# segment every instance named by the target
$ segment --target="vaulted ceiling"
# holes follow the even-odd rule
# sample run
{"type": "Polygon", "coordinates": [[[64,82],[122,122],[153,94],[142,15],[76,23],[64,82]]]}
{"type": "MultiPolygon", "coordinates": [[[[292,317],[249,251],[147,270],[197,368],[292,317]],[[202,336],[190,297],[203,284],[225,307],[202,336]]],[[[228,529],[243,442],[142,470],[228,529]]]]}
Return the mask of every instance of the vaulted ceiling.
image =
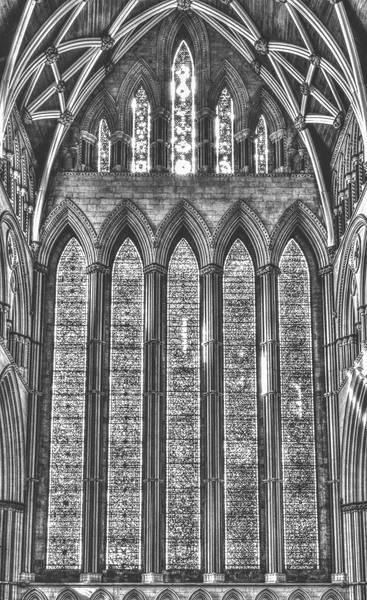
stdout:
{"type": "Polygon", "coordinates": [[[158,26],[164,17],[174,10],[189,8],[200,16],[207,25],[214,27],[227,39],[278,97],[302,136],[313,161],[327,225],[331,218],[326,191],[325,176],[319,160],[320,149],[325,148],[330,154],[347,110],[351,104],[366,139],[367,103],[363,79],[367,74],[367,12],[364,0],[177,0],[37,0],[0,0],[0,71],[3,76],[0,91],[0,125],[2,129],[15,102],[29,127],[32,143],[39,162],[40,198],[45,194],[52,164],[67,127],[111,69],[151,28],[158,26]]]}

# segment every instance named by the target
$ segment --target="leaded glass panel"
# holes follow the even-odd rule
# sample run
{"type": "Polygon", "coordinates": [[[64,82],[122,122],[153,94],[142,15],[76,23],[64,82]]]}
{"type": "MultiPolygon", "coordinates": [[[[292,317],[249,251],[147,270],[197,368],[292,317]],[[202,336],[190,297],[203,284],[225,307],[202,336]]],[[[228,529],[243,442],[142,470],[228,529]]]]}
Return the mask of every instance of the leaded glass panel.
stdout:
{"type": "Polygon", "coordinates": [[[225,403],[225,507],[226,529],[226,569],[259,568],[259,538],[257,414],[256,357],[255,292],[255,283],[253,263],[247,250],[241,241],[237,240],[232,246],[225,262],[223,283],[224,311],[224,381],[225,403]]]}
{"type": "Polygon", "coordinates": [[[217,173],[229,174],[233,172],[233,101],[226,87],[224,88],[220,96],[217,108],[217,173]]]}
{"type": "Polygon", "coordinates": [[[110,131],[106,119],[102,118],[100,122],[99,129],[99,144],[98,148],[99,152],[98,159],[98,172],[110,172],[110,131]]]}
{"type": "Polygon", "coordinates": [[[283,482],[284,521],[285,541],[285,564],[287,568],[314,568],[318,566],[318,533],[316,487],[315,444],[312,344],[309,271],[305,257],[295,240],[291,240],[286,247],[280,264],[281,272],[279,279],[280,356],[281,392],[283,482]]]}
{"type": "Polygon", "coordinates": [[[167,359],[167,533],[167,568],[200,568],[200,495],[199,392],[199,278],[197,261],[187,241],[181,240],[173,253],[168,270],[168,336],[167,359]]]}
{"type": "Polygon", "coordinates": [[[76,239],[72,239],[67,245],[61,256],[57,270],[56,291],[53,386],[51,434],[50,481],[49,502],[47,567],[57,569],[80,569],[82,518],[83,461],[86,363],[87,285],[86,265],[82,250],[76,239]]]}
{"type": "Polygon", "coordinates": [[[150,107],[147,95],[143,87],[139,87],[132,104],[133,112],[133,172],[148,172],[150,167],[149,162],[149,129],[150,107]]]}
{"type": "Polygon", "coordinates": [[[265,119],[263,115],[261,115],[258,122],[255,133],[255,154],[256,174],[264,174],[268,172],[268,143],[267,128],[265,119]]]}
{"type": "Polygon", "coordinates": [[[194,172],[194,70],[192,58],[187,45],[184,41],[180,44],[173,63],[172,76],[173,119],[172,142],[172,163],[173,171],[178,174],[188,174],[194,172]]]}
{"type": "Polygon", "coordinates": [[[111,368],[110,373],[109,444],[108,479],[108,509],[107,560],[108,568],[131,569],[140,567],[141,495],[142,414],[142,353],[143,331],[143,273],[141,260],[136,248],[130,239],[126,239],[116,257],[112,274],[111,368]]]}

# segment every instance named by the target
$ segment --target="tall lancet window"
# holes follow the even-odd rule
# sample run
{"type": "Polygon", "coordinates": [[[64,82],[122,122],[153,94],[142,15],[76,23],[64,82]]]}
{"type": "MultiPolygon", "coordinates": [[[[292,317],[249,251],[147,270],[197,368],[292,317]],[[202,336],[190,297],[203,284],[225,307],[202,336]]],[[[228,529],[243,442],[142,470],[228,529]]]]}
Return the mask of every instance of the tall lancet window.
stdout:
{"type": "Polygon", "coordinates": [[[83,466],[86,360],[87,298],[88,290],[85,259],[79,243],[73,238],[67,245],[62,254],[57,268],[55,318],[53,386],[51,432],[50,483],[49,499],[47,567],[53,569],[79,569],[81,557],[83,466]]]}
{"type": "Polygon", "coordinates": [[[255,166],[257,174],[264,174],[268,172],[268,140],[267,127],[265,119],[263,115],[261,115],[258,122],[255,132],[255,166]]]}
{"type": "Polygon", "coordinates": [[[199,352],[200,344],[199,321],[199,277],[197,261],[188,243],[183,239],[177,246],[171,258],[168,273],[168,289],[167,406],[167,527],[166,535],[167,545],[167,568],[200,568],[200,445],[199,432],[200,428],[199,379],[199,352]]]}
{"type": "Polygon", "coordinates": [[[287,568],[313,568],[318,566],[318,534],[316,484],[314,406],[312,344],[309,269],[305,258],[297,243],[292,239],[286,247],[280,264],[281,274],[279,278],[280,349],[281,371],[281,392],[283,487],[285,546],[285,564],[287,568]]]}
{"type": "Polygon", "coordinates": [[[217,108],[217,172],[220,173],[229,174],[233,172],[233,101],[226,87],[224,88],[220,96],[217,108]]]}
{"type": "Polygon", "coordinates": [[[241,241],[237,240],[232,246],[225,262],[223,283],[224,315],[224,365],[225,419],[225,504],[226,526],[226,569],[259,568],[259,521],[258,498],[257,398],[256,371],[255,279],[253,263],[247,250],[241,241]]]}
{"type": "Polygon", "coordinates": [[[172,141],[172,167],[174,172],[178,174],[186,174],[193,173],[195,169],[194,138],[194,92],[195,86],[193,61],[188,46],[183,40],[176,53],[173,64],[172,71],[172,95],[173,103],[172,110],[173,118],[172,141]]]}
{"type": "Polygon", "coordinates": [[[98,172],[110,172],[110,131],[106,119],[102,118],[99,125],[98,148],[98,172]]]}
{"type": "Polygon", "coordinates": [[[141,498],[142,422],[142,353],[143,331],[143,273],[141,260],[136,248],[130,239],[126,239],[116,257],[112,274],[112,312],[111,335],[110,390],[109,426],[108,495],[107,563],[109,568],[128,569],[139,568],[140,564],[141,498]]]}
{"type": "Polygon", "coordinates": [[[150,134],[150,107],[147,95],[142,85],[138,90],[132,102],[133,116],[133,138],[132,142],[133,152],[133,157],[132,172],[148,172],[150,168],[149,154],[150,134]]]}

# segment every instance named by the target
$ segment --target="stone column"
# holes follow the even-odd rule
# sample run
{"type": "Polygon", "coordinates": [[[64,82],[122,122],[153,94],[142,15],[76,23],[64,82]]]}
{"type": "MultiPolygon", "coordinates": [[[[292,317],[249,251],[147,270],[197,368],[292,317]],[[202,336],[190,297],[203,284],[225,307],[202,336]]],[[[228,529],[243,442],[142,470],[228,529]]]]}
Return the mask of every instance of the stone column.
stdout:
{"type": "Polygon", "coordinates": [[[88,171],[92,170],[93,158],[94,148],[97,141],[97,137],[85,130],[81,130],[81,142],[82,146],[81,151],[81,166],[82,170],[88,171]]]}
{"type": "Polygon", "coordinates": [[[329,468],[330,502],[331,514],[333,554],[334,561],[332,579],[333,583],[345,582],[346,578],[344,565],[342,523],[340,505],[340,450],[338,396],[337,392],[338,384],[337,352],[334,314],[333,277],[333,268],[331,264],[319,271],[322,281],[324,337],[325,387],[326,406],[327,416],[329,468]]]}
{"type": "Polygon", "coordinates": [[[10,308],[8,304],[0,302],[0,339],[2,339],[6,345],[7,342],[7,322],[10,308]]]}
{"type": "Polygon", "coordinates": [[[273,150],[273,168],[275,172],[284,172],[284,141],[283,141],[285,130],[283,129],[279,129],[268,136],[272,144],[273,150]]]}
{"type": "Polygon", "coordinates": [[[162,107],[158,107],[152,115],[152,131],[151,154],[151,170],[158,172],[167,172],[170,167],[170,158],[169,153],[171,134],[169,125],[170,119],[170,113],[162,107]]]}
{"type": "Polygon", "coordinates": [[[235,170],[246,174],[250,173],[254,171],[254,164],[253,160],[254,154],[254,132],[249,129],[243,129],[242,131],[235,133],[234,138],[236,143],[235,160],[235,170]]]}
{"type": "Polygon", "coordinates": [[[166,302],[167,270],[159,264],[152,264],[145,268],[145,328],[144,351],[144,392],[143,415],[144,428],[143,435],[144,444],[143,451],[143,567],[144,571],[142,578],[143,583],[163,582],[164,554],[163,539],[164,525],[163,518],[165,510],[164,467],[165,430],[164,426],[165,418],[165,398],[166,380],[165,376],[166,302]]]}
{"type": "Polygon", "coordinates": [[[198,143],[197,168],[198,172],[207,173],[215,172],[216,169],[215,164],[215,158],[214,134],[215,113],[208,108],[202,108],[197,114],[198,131],[197,134],[198,143]]]}
{"type": "Polygon", "coordinates": [[[25,509],[23,535],[22,570],[19,578],[23,581],[35,581],[35,576],[33,569],[36,494],[38,479],[37,469],[38,461],[38,446],[40,433],[39,426],[39,407],[42,394],[40,389],[41,383],[42,343],[43,319],[44,290],[47,267],[36,262],[34,268],[32,310],[33,311],[31,344],[30,349],[30,364],[29,381],[28,420],[27,427],[28,435],[26,453],[26,472],[25,509]]]}
{"type": "Polygon", "coordinates": [[[203,411],[204,435],[204,443],[203,447],[204,457],[203,465],[204,499],[204,583],[224,582],[224,438],[223,351],[223,269],[217,265],[211,264],[201,269],[201,298],[202,314],[201,318],[202,354],[202,373],[201,390],[203,411]]]}
{"type": "Polygon", "coordinates": [[[105,278],[109,273],[109,268],[99,263],[93,263],[87,269],[89,276],[89,304],[87,350],[87,375],[85,425],[85,449],[83,499],[83,529],[82,552],[82,572],[79,577],[81,582],[93,582],[101,580],[99,560],[99,554],[101,542],[100,518],[101,472],[101,440],[103,389],[103,357],[105,344],[104,337],[104,300],[105,278]]]}
{"type": "Polygon", "coordinates": [[[285,581],[284,566],[283,505],[282,476],[280,383],[279,377],[280,367],[278,327],[278,278],[280,271],[276,266],[269,264],[257,270],[260,278],[261,297],[261,393],[264,425],[265,455],[266,519],[266,534],[267,572],[265,576],[266,583],[275,583],[285,581]]]}
{"type": "Polygon", "coordinates": [[[367,587],[367,570],[365,560],[365,553],[367,545],[367,501],[347,504],[342,505],[341,509],[343,513],[344,525],[346,540],[345,551],[346,549],[346,558],[348,566],[349,586],[349,598],[352,600],[365,600],[367,587]]]}
{"type": "Polygon", "coordinates": [[[132,150],[131,145],[131,137],[125,133],[121,131],[116,131],[110,136],[111,148],[111,170],[114,171],[125,172],[129,172],[131,169],[132,158],[131,153],[132,150]]]}

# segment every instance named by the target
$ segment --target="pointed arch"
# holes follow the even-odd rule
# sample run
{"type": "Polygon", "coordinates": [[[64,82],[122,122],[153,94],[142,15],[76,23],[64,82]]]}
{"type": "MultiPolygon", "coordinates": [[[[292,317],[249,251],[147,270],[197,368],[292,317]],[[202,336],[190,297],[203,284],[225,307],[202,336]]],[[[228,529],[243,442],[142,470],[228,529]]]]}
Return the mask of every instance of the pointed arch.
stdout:
{"type": "Polygon", "coordinates": [[[263,86],[255,95],[252,100],[248,116],[248,124],[245,123],[246,126],[255,131],[260,115],[263,114],[266,120],[269,135],[283,129],[286,130],[286,123],[282,111],[274,98],[263,86]]]}
{"type": "Polygon", "coordinates": [[[147,94],[151,107],[152,112],[160,106],[160,91],[158,85],[157,79],[152,69],[144,59],[140,58],[131,68],[123,80],[118,91],[116,101],[119,108],[120,120],[120,126],[123,131],[130,135],[131,133],[130,129],[131,105],[132,100],[138,88],[142,86],[147,94]]]}
{"type": "Polygon", "coordinates": [[[56,600],[80,600],[79,596],[74,590],[66,588],[67,589],[62,590],[57,597],[56,600]]]}
{"type": "Polygon", "coordinates": [[[212,600],[212,596],[204,589],[198,589],[193,591],[189,598],[189,600],[212,600]]]}
{"type": "Polygon", "coordinates": [[[211,85],[208,94],[208,105],[211,110],[215,111],[221,93],[223,88],[227,88],[233,100],[234,108],[235,131],[241,131],[244,127],[244,123],[247,122],[250,100],[248,92],[244,82],[238,72],[226,58],[217,68],[211,78],[211,85]]]}
{"type": "Polygon", "coordinates": [[[311,600],[309,594],[307,594],[304,590],[300,589],[296,589],[298,590],[293,590],[289,595],[287,599],[288,600],[311,600]]]}
{"type": "Polygon", "coordinates": [[[172,248],[181,230],[186,230],[192,241],[193,246],[197,252],[197,256],[200,268],[205,265],[211,263],[211,253],[210,249],[211,243],[211,236],[210,231],[205,221],[196,209],[187,200],[182,200],[166,214],[156,232],[154,244],[156,248],[156,261],[160,264],[167,265],[172,248]]]}
{"type": "Polygon", "coordinates": [[[296,229],[299,229],[306,239],[316,256],[318,268],[325,267],[329,262],[327,250],[327,236],[326,231],[322,224],[317,217],[308,207],[298,200],[289,207],[283,214],[279,220],[271,235],[270,242],[271,255],[270,259],[272,264],[278,265],[282,254],[287,243],[294,233],[296,229]]]}
{"type": "Polygon", "coordinates": [[[153,261],[153,250],[154,234],[150,224],[146,217],[134,203],[127,199],[117,206],[106,218],[101,227],[96,243],[98,250],[97,260],[103,264],[110,264],[115,249],[121,237],[121,233],[125,231],[126,233],[131,235],[141,253],[143,264],[145,266],[153,261]]]}
{"type": "Polygon", "coordinates": [[[269,257],[269,245],[270,239],[267,231],[261,219],[244,201],[240,200],[233,204],[222,217],[214,230],[212,243],[213,249],[213,263],[223,266],[228,249],[236,236],[241,237],[241,233],[249,240],[250,246],[250,252],[254,255],[255,261],[255,270],[267,264],[269,257]]]}
{"type": "Polygon", "coordinates": [[[141,591],[138,589],[134,588],[130,590],[124,595],[123,600],[147,600],[146,595],[141,591]]]}
{"type": "Polygon", "coordinates": [[[244,597],[242,593],[238,590],[234,589],[230,589],[224,593],[221,600],[244,600],[244,597]]]}
{"type": "Polygon", "coordinates": [[[192,45],[194,66],[197,79],[197,94],[198,98],[202,98],[205,105],[209,85],[210,70],[209,39],[206,27],[200,16],[194,12],[190,12],[189,16],[185,14],[185,11],[173,11],[170,15],[165,18],[161,26],[158,37],[157,46],[157,57],[158,73],[157,78],[161,83],[161,98],[165,97],[165,90],[171,79],[171,67],[175,46],[175,42],[178,34],[181,28],[185,28],[189,34],[192,45]]]}
{"type": "Polygon", "coordinates": [[[22,600],[47,600],[47,598],[43,591],[38,589],[32,589],[28,591],[22,596],[22,600]]]}
{"type": "Polygon", "coordinates": [[[95,591],[90,598],[90,600],[113,600],[113,598],[109,591],[108,591],[104,589],[99,589],[95,591]]]}
{"type": "Polygon", "coordinates": [[[333,589],[329,589],[328,591],[327,589],[321,597],[320,600],[343,600],[343,597],[341,593],[337,590],[333,589]]]}
{"type": "Polygon", "coordinates": [[[179,597],[175,591],[171,589],[165,589],[158,593],[157,597],[156,595],[156,600],[180,600],[179,597]]]}
{"type": "Polygon", "coordinates": [[[86,259],[87,266],[95,262],[96,231],[88,218],[84,213],[73,201],[70,197],[66,197],[64,201],[52,210],[48,216],[41,229],[40,242],[40,247],[38,257],[38,261],[42,264],[49,264],[53,249],[58,239],[61,238],[65,229],[70,228],[75,234],[83,249],[86,259]]]}
{"type": "Polygon", "coordinates": [[[113,133],[119,129],[119,117],[116,103],[110,93],[104,88],[103,88],[92,100],[86,110],[82,119],[80,129],[92,134],[98,139],[98,134],[99,124],[102,118],[105,118],[111,133],[113,133]]]}
{"type": "Polygon", "coordinates": [[[265,589],[261,591],[260,591],[255,600],[278,600],[278,597],[276,593],[269,589],[265,589]]]}

